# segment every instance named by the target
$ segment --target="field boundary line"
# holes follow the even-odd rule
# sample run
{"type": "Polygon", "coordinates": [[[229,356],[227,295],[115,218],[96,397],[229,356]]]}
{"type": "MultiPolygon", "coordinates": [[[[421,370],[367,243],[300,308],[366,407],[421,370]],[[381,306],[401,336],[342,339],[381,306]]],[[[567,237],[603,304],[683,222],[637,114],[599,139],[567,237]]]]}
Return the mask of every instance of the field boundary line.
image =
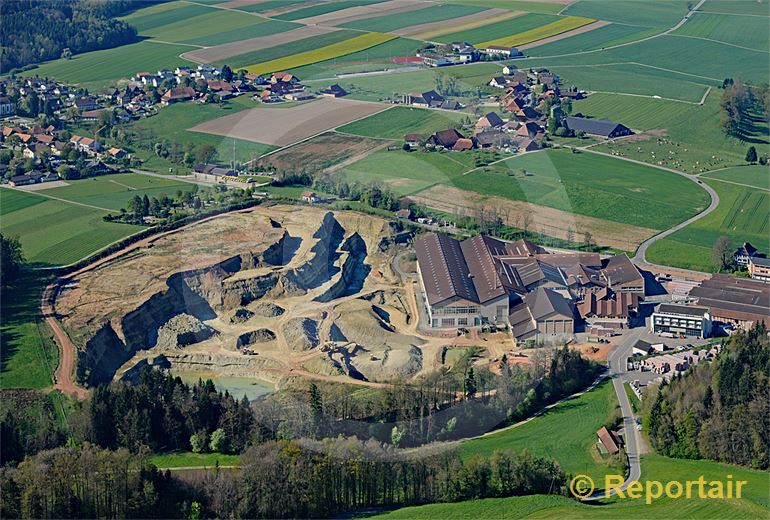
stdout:
{"type": "Polygon", "coordinates": [[[352,137],[363,138],[378,140],[388,141],[395,142],[399,141],[398,139],[382,137],[365,136],[339,130],[343,126],[345,126],[350,123],[346,123],[346,125],[339,125],[341,126],[331,130],[331,132],[337,133],[341,135],[352,137]]]}
{"type": "Polygon", "coordinates": [[[192,47],[200,49],[204,49],[208,47],[198,45],[183,43],[172,42],[163,40],[153,39],[142,40],[151,43],[165,44],[170,45],[177,45],[181,46],[192,47]]]}
{"type": "Polygon", "coordinates": [[[757,49],[743,46],[723,41],[710,38],[695,36],[691,35],[677,34],[669,34],[673,37],[688,38],[707,41],[715,43],[729,46],[734,47],[745,50],[766,54],[770,53],[770,51],[757,49]]]}
{"type": "MultiPolygon", "coordinates": [[[[704,178],[710,180],[736,185],[748,188],[762,191],[770,193],[770,189],[737,182],[723,179],[705,176],[704,178]]],[[[707,174],[712,172],[705,172],[699,176],[707,174]]]]}
{"type": "Polygon", "coordinates": [[[516,154],[493,161],[483,166],[479,166],[462,173],[461,175],[464,176],[478,170],[482,170],[482,169],[487,167],[507,160],[519,157],[529,154],[538,153],[547,150],[545,147],[540,149],[522,153],[523,154],[516,154]]]}
{"type": "Polygon", "coordinates": [[[702,11],[698,11],[705,14],[714,14],[732,16],[742,16],[753,17],[768,18],[770,21],[770,16],[764,15],[753,14],[745,13],[734,13],[720,12],[700,10],[702,11]]]}
{"type": "Polygon", "coordinates": [[[74,201],[42,193],[41,192],[42,190],[32,192],[11,187],[3,189],[9,189],[24,193],[31,193],[42,196],[49,199],[80,206],[98,210],[108,212],[112,212],[116,210],[110,209],[88,204],[74,201]]]}
{"type": "Polygon", "coordinates": [[[606,91],[599,91],[591,90],[590,93],[593,94],[598,94],[615,95],[635,97],[646,98],[657,100],[663,100],[667,101],[683,103],[691,105],[696,106],[702,105],[702,102],[697,102],[678,99],[644,94],[639,94],[622,92],[606,91]]]}

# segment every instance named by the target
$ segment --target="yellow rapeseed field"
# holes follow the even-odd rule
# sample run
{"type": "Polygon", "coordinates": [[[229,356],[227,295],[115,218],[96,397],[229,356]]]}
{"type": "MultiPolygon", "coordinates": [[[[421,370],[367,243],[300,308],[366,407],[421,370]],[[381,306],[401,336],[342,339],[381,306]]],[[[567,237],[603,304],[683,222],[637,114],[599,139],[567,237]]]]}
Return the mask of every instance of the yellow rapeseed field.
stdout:
{"type": "Polygon", "coordinates": [[[476,44],[476,46],[482,49],[492,45],[509,46],[515,46],[522,45],[569,31],[596,21],[594,19],[576,16],[569,16],[548,24],[516,34],[476,44]]]}
{"type": "Polygon", "coordinates": [[[244,67],[250,72],[256,74],[261,74],[287,70],[331,59],[367,49],[396,38],[393,34],[376,33],[368,33],[310,51],[300,53],[244,67]]]}

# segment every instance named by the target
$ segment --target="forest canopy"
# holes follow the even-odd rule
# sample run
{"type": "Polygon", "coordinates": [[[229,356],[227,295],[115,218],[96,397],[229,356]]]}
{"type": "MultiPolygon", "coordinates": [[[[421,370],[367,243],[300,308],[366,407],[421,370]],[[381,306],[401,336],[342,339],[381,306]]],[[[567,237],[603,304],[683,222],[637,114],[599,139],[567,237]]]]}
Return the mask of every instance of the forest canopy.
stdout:
{"type": "Polygon", "coordinates": [[[44,61],[95,50],[120,46],[137,40],[137,31],[127,23],[113,18],[142,5],[143,2],[132,0],[2,0],[2,22],[0,26],[0,72],[5,73],[13,69],[44,61]]]}

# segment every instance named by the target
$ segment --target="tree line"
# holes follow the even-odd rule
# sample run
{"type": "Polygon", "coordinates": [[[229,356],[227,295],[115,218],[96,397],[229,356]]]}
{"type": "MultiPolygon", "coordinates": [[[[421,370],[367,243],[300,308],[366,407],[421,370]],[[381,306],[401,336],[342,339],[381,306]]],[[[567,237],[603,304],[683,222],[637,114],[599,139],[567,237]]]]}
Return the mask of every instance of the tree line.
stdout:
{"type": "Polygon", "coordinates": [[[137,31],[127,23],[112,17],[124,12],[137,4],[123,0],[112,2],[97,2],[93,0],[61,0],[54,2],[43,0],[3,0],[3,22],[0,26],[0,40],[2,44],[0,55],[0,70],[4,71],[62,57],[69,58],[74,54],[115,47],[137,41],[137,31]]]}
{"type": "Polygon", "coordinates": [[[535,494],[566,495],[566,476],[557,462],[525,452],[520,454],[496,451],[488,459],[477,455],[464,461],[455,451],[443,450],[425,454],[407,454],[376,442],[347,439],[273,441],[251,447],[241,457],[241,470],[215,470],[184,478],[174,477],[169,471],[161,472],[148,462],[147,453],[133,454],[123,448],[112,452],[87,443],[77,448],[65,447],[41,452],[27,459],[17,467],[0,469],[0,516],[7,518],[323,518],[367,507],[387,507],[535,494]]]}
{"type": "Polygon", "coordinates": [[[770,343],[765,325],[760,323],[748,332],[733,335],[715,361],[708,363],[700,363],[681,377],[676,377],[668,384],[661,385],[656,393],[645,395],[645,420],[651,443],[658,452],[671,457],[697,459],[704,458],[761,469],[770,468],[770,400],[767,395],[770,384],[770,343]]]}

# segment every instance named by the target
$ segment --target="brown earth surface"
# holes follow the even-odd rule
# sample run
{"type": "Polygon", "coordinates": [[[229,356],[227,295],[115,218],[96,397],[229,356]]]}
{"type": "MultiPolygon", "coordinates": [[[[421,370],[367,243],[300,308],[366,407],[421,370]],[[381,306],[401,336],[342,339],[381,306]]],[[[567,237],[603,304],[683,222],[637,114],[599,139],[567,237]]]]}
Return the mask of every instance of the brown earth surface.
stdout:
{"type": "Polygon", "coordinates": [[[466,191],[446,185],[436,185],[407,198],[416,203],[437,210],[459,215],[476,215],[482,208],[486,211],[497,209],[506,224],[523,229],[528,214],[530,220],[528,229],[535,232],[543,232],[550,236],[567,239],[570,227],[574,234],[574,240],[580,240],[585,231],[590,232],[595,242],[601,245],[610,246],[626,251],[633,251],[641,242],[657,233],[656,230],[623,224],[571,213],[522,201],[514,201],[500,197],[490,197],[466,191]]]}
{"type": "Polygon", "coordinates": [[[273,47],[339,30],[333,27],[313,26],[306,26],[281,33],[253,38],[191,51],[181,54],[182,58],[198,63],[212,63],[224,60],[231,57],[273,47]]]}
{"type": "Polygon", "coordinates": [[[189,129],[193,131],[237,138],[250,141],[281,146],[287,146],[334,128],[387,109],[389,106],[378,103],[359,101],[347,99],[336,99],[323,97],[312,101],[287,108],[260,107],[204,122],[189,129]]]}
{"type": "Polygon", "coordinates": [[[219,4],[213,5],[217,8],[232,9],[236,9],[242,7],[263,3],[270,0],[232,0],[227,2],[219,4]]]}
{"type": "Polygon", "coordinates": [[[301,167],[310,171],[323,170],[336,170],[352,162],[359,160],[382,147],[387,146],[391,142],[354,136],[332,132],[328,132],[263,157],[258,160],[258,164],[264,167],[271,165],[278,170],[295,170],[301,167]]]}

